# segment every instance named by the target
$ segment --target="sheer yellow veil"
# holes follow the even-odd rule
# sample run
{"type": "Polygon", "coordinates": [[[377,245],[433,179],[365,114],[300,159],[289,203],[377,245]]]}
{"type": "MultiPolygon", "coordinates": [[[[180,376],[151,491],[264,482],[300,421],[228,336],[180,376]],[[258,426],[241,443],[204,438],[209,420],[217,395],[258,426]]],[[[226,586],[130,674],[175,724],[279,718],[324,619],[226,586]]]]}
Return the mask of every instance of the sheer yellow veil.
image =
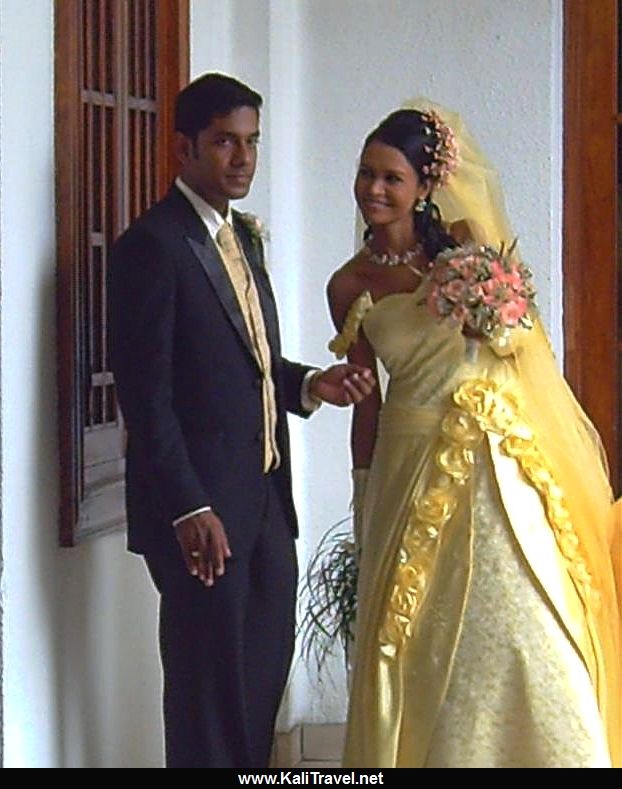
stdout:
{"type": "MultiPolygon", "coordinates": [[[[620,698],[621,686],[620,626],[622,567],[622,503],[614,506],[605,455],[597,432],[577,401],[560,372],[541,321],[534,315],[534,329],[525,333],[524,340],[514,355],[524,414],[562,492],[578,542],[577,557],[585,563],[593,593],[581,595],[595,651],[596,667],[592,672],[602,718],[606,725],[613,767],[622,767],[620,698]]],[[[440,209],[443,222],[450,227],[468,226],[470,235],[476,243],[485,243],[498,247],[500,243],[510,244],[514,238],[505,208],[503,193],[497,173],[487,161],[459,115],[425,99],[415,99],[404,104],[405,109],[434,110],[452,128],[460,149],[460,164],[446,185],[436,189],[431,197],[440,209]]]]}

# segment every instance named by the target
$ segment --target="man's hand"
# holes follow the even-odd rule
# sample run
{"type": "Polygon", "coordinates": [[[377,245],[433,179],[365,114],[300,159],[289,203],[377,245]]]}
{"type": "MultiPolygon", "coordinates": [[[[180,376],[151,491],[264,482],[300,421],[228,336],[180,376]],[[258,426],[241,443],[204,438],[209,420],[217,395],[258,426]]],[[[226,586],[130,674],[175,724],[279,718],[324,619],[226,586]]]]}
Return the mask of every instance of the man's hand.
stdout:
{"type": "Polygon", "coordinates": [[[311,396],[319,400],[338,406],[346,406],[359,403],[371,393],[376,384],[373,374],[369,369],[353,364],[338,364],[328,368],[314,376],[310,383],[309,392],[311,396]]]}
{"type": "Polygon", "coordinates": [[[232,556],[223,524],[216,514],[212,511],[205,511],[189,517],[178,523],[175,528],[176,534],[187,569],[192,575],[196,576],[208,587],[212,587],[216,579],[225,574],[225,560],[232,556]]]}

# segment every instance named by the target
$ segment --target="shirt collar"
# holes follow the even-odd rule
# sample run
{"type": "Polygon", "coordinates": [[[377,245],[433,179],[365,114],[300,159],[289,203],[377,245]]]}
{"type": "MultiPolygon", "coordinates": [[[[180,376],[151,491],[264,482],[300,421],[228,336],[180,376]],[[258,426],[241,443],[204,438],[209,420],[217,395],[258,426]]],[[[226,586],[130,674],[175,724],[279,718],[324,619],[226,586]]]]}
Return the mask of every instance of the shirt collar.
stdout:
{"type": "Polygon", "coordinates": [[[229,225],[233,226],[233,218],[231,205],[229,204],[226,217],[223,219],[222,215],[212,206],[193,190],[178,176],[175,181],[175,185],[189,201],[206,226],[211,237],[214,241],[219,230],[226,221],[229,225]]]}

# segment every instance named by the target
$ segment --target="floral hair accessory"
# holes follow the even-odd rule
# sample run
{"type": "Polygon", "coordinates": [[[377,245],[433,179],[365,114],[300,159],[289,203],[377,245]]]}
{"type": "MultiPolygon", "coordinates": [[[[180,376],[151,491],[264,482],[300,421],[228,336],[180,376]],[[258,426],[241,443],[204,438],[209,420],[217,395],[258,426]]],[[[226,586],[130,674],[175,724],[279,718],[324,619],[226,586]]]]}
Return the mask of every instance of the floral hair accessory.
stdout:
{"type": "Polygon", "coordinates": [[[441,186],[445,185],[458,166],[459,162],[459,148],[453,131],[433,109],[422,113],[422,117],[429,125],[424,127],[424,133],[428,136],[436,136],[436,142],[429,145],[424,145],[425,151],[432,156],[431,164],[423,166],[422,170],[424,174],[441,186]]]}

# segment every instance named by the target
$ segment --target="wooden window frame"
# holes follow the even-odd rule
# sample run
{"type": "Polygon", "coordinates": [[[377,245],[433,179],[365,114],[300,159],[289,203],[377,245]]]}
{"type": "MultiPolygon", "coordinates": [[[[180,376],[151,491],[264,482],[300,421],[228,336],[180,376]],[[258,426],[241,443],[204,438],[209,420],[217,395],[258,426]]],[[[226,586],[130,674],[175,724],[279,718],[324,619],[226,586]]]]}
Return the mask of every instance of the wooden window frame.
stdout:
{"type": "MultiPolygon", "coordinates": [[[[64,546],[73,546],[87,537],[124,527],[124,487],[121,479],[116,479],[94,496],[89,496],[84,485],[84,394],[82,350],[84,341],[82,320],[83,300],[77,262],[81,253],[80,224],[81,189],[79,168],[81,139],[80,106],[81,73],[80,68],[80,37],[76,28],[81,0],[55,0],[55,148],[57,221],[56,228],[58,408],[59,420],[60,486],[60,543],[64,546]]],[[[162,88],[157,97],[156,154],[158,161],[165,161],[158,176],[157,194],[162,196],[174,177],[175,167],[172,150],[173,118],[173,98],[189,79],[189,0],[155,0],[159,17],[156,41],[158,83],[162,88]]],[[[131,4],[133,0],[119,0],[131,4]]]]}
{"type": "Polygon", "coordinates": [[[617,138],[615,121],[618,117],[617,78],[618,17],[616,0],[564,0],[564,197],[563,240],[565,371],[572,388],[599,430],[607,452],[614,484],[619,478],[619,398],[618,341],[619,329],[617,245],[617,138]]]}

